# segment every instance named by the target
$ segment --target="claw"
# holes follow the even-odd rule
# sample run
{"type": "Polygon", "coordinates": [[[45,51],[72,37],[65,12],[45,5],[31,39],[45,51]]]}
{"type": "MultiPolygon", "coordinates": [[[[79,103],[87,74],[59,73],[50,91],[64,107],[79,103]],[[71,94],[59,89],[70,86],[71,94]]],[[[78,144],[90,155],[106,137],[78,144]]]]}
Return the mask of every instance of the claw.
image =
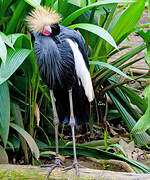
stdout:
{"type": "Polygon", "coordinates": [[[46,176],[46,180],[47,180],[53,169],[57,168],[55,167],[60,167],[56,164],[52,164],[52,165],[48,171],[48,172],[46,176]]]}
{"type": "Polygon", "coordinates": [[[57,157],[55,157],[55,163],[51,164],[44,164],[39,167],[50,167],[50,170],[49,168],[48,172],[46,176],[46,180],[47,180],[49,176],[53,170],[54,169],[57,167],[58,167],[62,168],[63,166],[63,164],[61,160],[57,157]]]}
{"type": "Polygon", "coordinates": [[[72,165],[64,168],[63,171],[69,170],[75,168],[76,172],[77,177],[79,174],[79,168],[85,168],[85,167],[81,165],[77,162],[74,162],[72,165]]]}

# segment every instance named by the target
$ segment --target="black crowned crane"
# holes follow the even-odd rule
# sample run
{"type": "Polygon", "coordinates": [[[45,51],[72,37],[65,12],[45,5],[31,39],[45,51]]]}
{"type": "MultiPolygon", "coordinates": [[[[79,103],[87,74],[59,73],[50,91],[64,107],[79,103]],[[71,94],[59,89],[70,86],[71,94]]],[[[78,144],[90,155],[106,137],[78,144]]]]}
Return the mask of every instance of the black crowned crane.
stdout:
{"type": "Polygon", "coordinates": [[[35,37],[34,51],[36,56],[40,74],[41,78],[50,89],[50,93],[53,111],[54,119],[55,130],[56,150],[56,156],[55,163],[50,165],[48,176],[54,168],[62,166],[59,158],[58,143],[58,127],[59,123],[63,123],[67,124],[71,126],[73,142],[74,161],[72,166],[66,167],[64,171],[75,167],[77,176],[79,173],[79,166],[76,155],[75,140],[75,135],[74,130],[75,126],[81,124],[88,123],[90,114],[90,103],[94,98],[94,94],[90,74],[88,70],[89,65],[85,47],[84,46],[84,42],[80,33],[74,30],[65,27],[58,24],[61,18],[55,11],[48,9],[50,10],[33,10],[30,14],[26,19],[28,23],[30,29],[32,30],[35,37]]]}

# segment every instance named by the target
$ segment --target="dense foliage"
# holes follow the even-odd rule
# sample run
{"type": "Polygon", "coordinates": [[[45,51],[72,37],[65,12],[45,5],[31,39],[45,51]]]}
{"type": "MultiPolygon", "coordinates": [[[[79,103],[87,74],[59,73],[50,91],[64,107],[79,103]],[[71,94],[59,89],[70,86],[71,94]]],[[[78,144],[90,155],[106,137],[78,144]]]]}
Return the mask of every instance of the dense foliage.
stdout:
{"type": "MultiPolygon", "coordinates": [[[[130,72],[126,73],[124,70],[142,58],[135,58],[136,55],[145,49],[145,58],[148,65],[150,64],[150,59],[149,32],[142,31],[148,24],[139,27],[137,24],[143,13],[146,1],[142,0],[102,0],[97,2],[97,0],[89,0],[85,1],[79,0],[42,0],[41,2],[38,0],[8,0],[6,1],[0,0],[0,79],[0,146],[6,154],[10,152],[20,153],[23,151],[26,163],[29,163],[31,158],[30,149],[34,158],[38,159],[47,149],[54,150],[53,141],[50,137],[53,133],[53,119],[48,88],[44,85],[39,76],[35,57],[33,51],[33,45],[34,39],[28,29],[25,18],[33,7],[41,9],[43,5],[54,9],[63,16],[61,24],[70,28],[75,28],[79,29],[84,38],[89,58],[90,66],[90,71],[93,82],[96,98],[92,105],[92,114],[90,122],[90,129],[92,134],[93,124],[103,122],[106,124],[107,116],[111,119],[121,117],[130,132],[133,130],[140,130],[139,134],[132,132],[133,137],[138,145],[150,144],[150,138],[148,129],[150,125],[149,123],[150,103],[149,86],[144,90],[145,99],[143,99],[132,89],[124,85],[131,81],[135,81],[142,77],[131,77],[130,72]],[[133,49],[111,62],[109,60],[113,55],[129,47],[118,46],[134,31],[144,39],[144,43],[133,49]],[[108,109],[108,96],[114,104],[113,109],[108,109]],[[139,108],[141,113],[135,110],[131,104],[135,105],[139,108]],[[117,6],[122,3],[121,7],[117,6]]],[[[76,148],[80,150],[80,155],[91,156],[98,158],[115,158],[124,160],[134,166],[145,172],[149,172],[148,168],[141,165],[122,156],[88,147],[89,151],[87,153],[87,145],[83,145],[76,148]]],[[[60,137],[60,140],[63,146],[60,150],[61,154],[66,155],[70,149],[60,137]]],[[[143,75],[142,78],[148,78],[148,75],[143,75]]]]}

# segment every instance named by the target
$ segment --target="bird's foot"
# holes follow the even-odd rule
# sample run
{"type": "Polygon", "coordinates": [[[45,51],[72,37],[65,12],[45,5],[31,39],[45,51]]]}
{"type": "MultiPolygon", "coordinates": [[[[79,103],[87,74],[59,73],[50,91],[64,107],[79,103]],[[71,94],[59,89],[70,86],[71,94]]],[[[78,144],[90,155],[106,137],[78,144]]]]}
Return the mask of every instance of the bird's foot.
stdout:
{"type": "Polygon", "coordinates": [[[63,171],[69,170],[75,168],[76,174],[78,177],[79,173],[79,168],[85,168],[85,167],[79,164],[78,161],[74,161],[72,165],[64,168],[63,171]]]}
{"type": "Polygon", "coordinates": [[[61,160],[57,157],[55,157],[55,162],[52,164],[44,164],[39,167],[50,167],[50,170],[49,168],[48,172],[46,176],[46,180],[47,180],[49,176],[53,170],[54,169],[57,167],[63,168],[63,164],[61,160]]]}

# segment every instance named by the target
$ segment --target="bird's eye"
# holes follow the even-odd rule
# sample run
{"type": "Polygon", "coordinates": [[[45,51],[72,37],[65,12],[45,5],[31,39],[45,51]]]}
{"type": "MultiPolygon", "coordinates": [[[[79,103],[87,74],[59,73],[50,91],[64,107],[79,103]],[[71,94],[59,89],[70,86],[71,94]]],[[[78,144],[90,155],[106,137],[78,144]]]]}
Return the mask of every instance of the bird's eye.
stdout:
{"type": "Polygon", "coordinates": [[[60,29],[59,24],[55,24],[51,27],[52,31],[52,34],[55,36],[59,34],[60,33],[60,29]]]}

